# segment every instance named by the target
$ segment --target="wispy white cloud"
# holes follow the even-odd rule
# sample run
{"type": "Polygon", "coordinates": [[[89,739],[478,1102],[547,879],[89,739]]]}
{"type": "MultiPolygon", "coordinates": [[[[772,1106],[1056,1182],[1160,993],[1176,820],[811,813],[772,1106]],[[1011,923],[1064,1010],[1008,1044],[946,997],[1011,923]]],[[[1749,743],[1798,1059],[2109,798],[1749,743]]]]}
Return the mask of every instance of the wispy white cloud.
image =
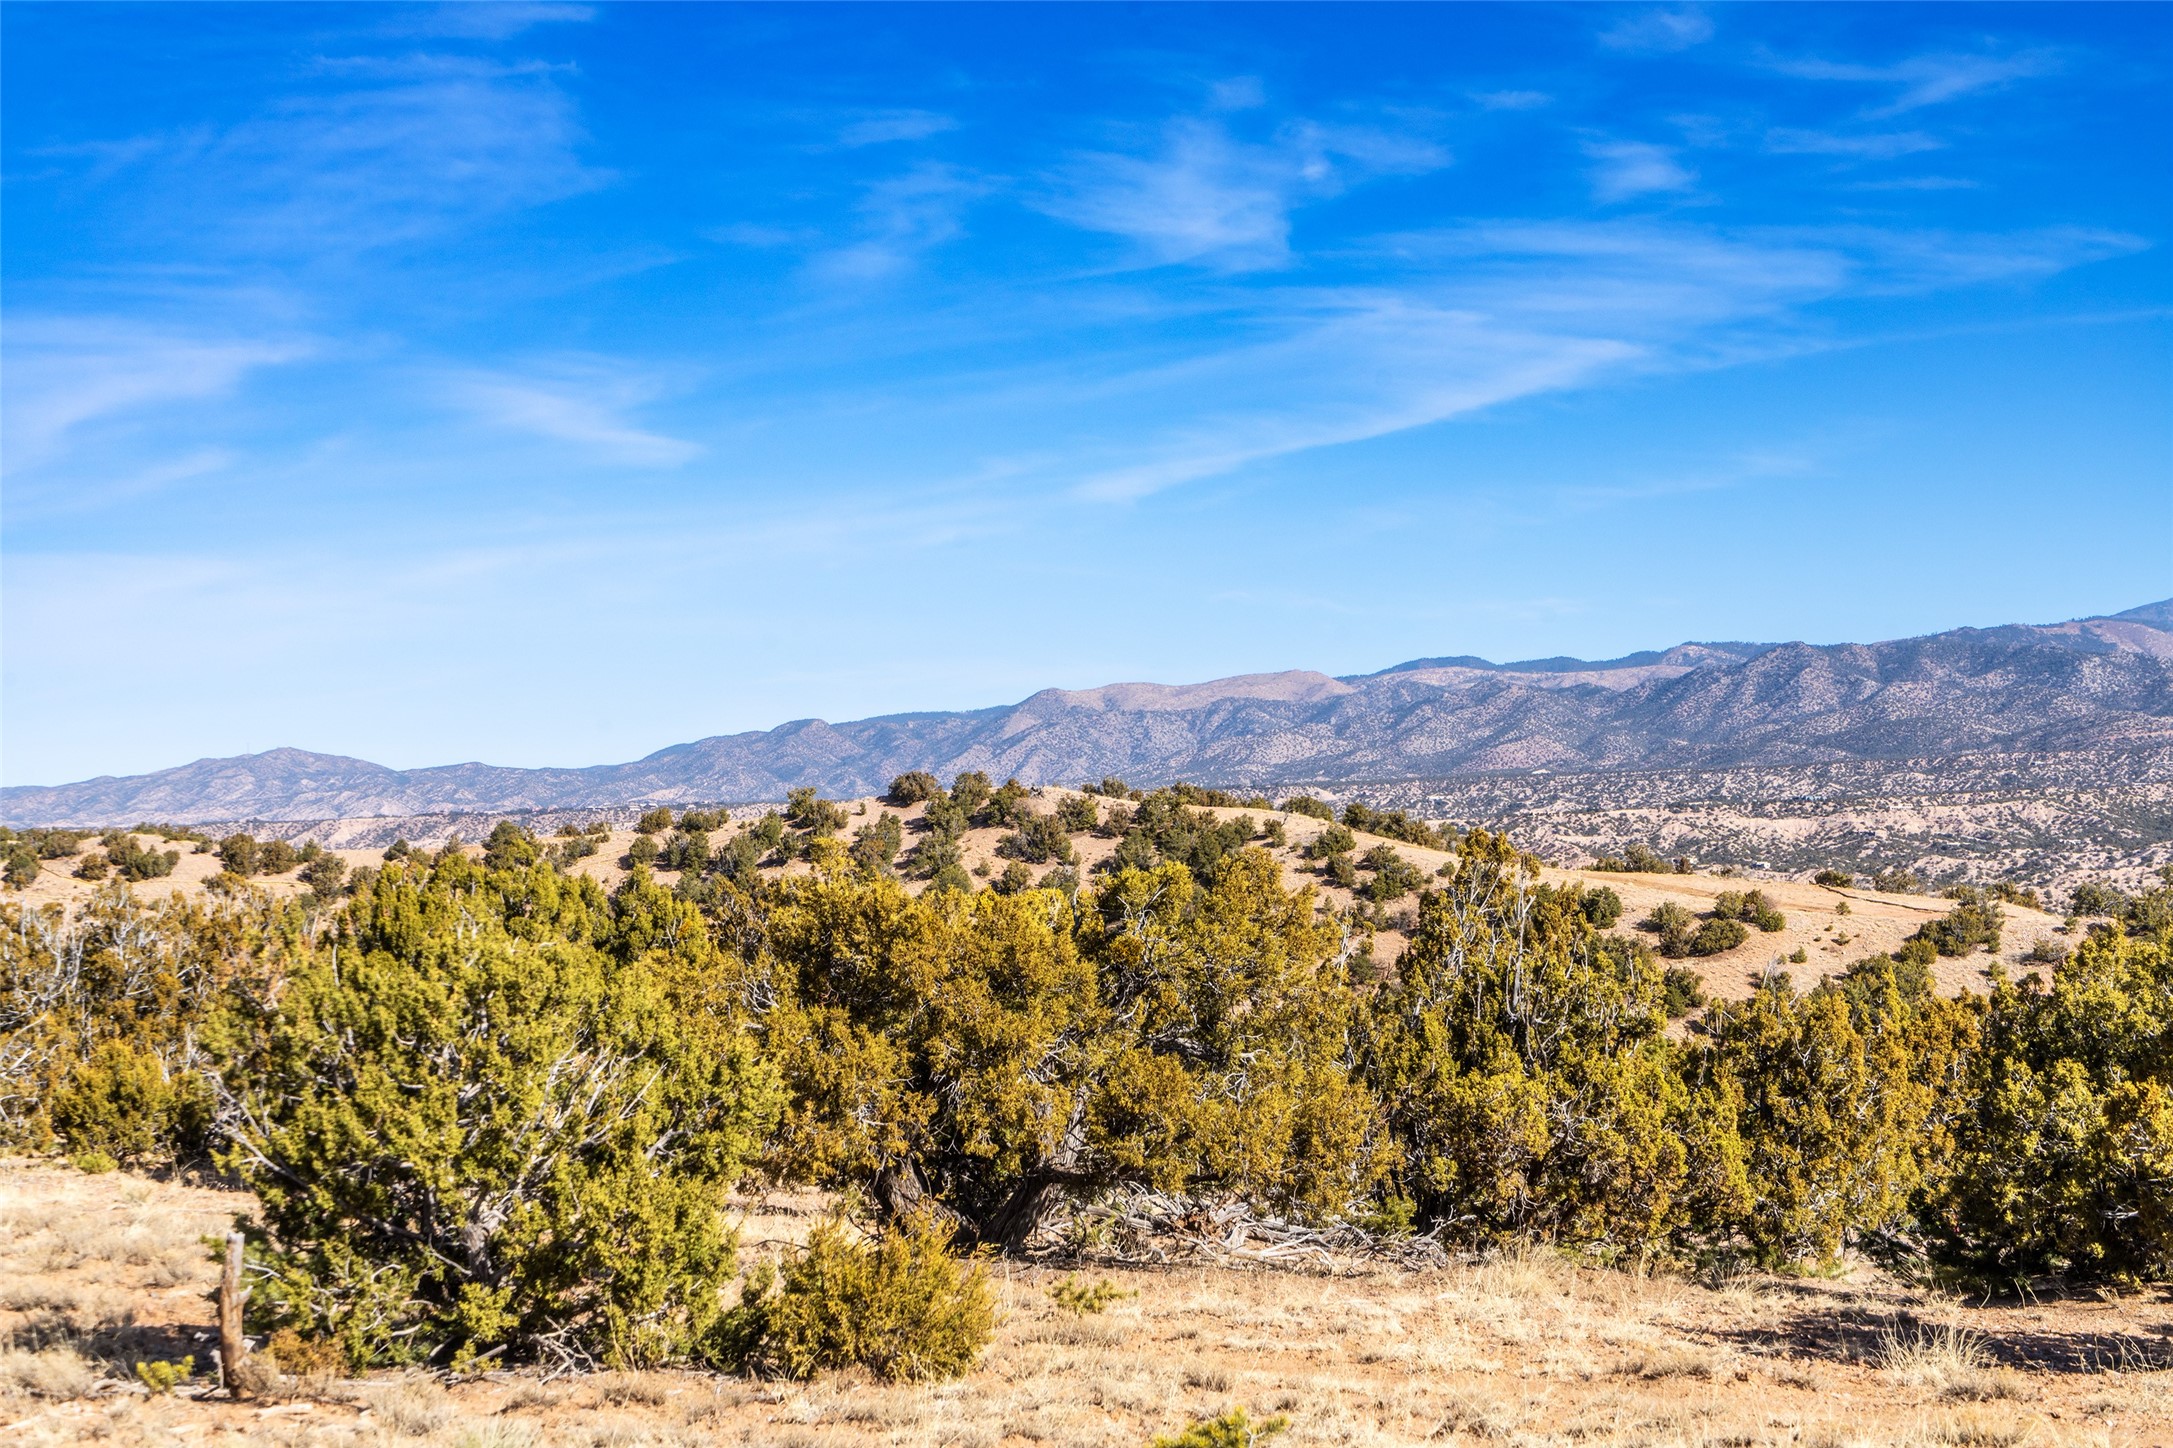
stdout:
{"type": "Polygon", "coordinates": [[[1634,53],[1671,53],[1687,49],[1709,40],[1714,32],[1711,18],[1697,7],[1651,8],[1621,20],[1599,33],[1599,41],[1607,48],[1634,53]]]}
{"type": "Polygon", "coordinates": [[[219,397],[230,393],[250,372],[307,357],[311,345],[298,340],[168,331],[106,317],[10,317],[6,331],[5,448],[7,472],[14,474],[58,459],[85,424],[113,421],[161,407],[219,397]]]}
{"type": "MultiPolygon", "coordinates": [[[[1129,444],[1073,448],[1059,464],[1077,497],[1125,502],[1313,449],[1359,442],[1542,394],[1599,385],[1628,373],[1713,368],[1833,345],[1814,309],[1838,298],[1910,294],[2038,278],[2143,246],[2134,236],[2067,229],[1979,236],[1859,227],[1737,230],[1645,223],[1499,222],[1394,238],[1383,245],[1407,270],[1399,288],[1285,292],[1254,312],[1248,327],[1272,339],[1145,369],[1097,387],[1098,406],[1125,406],[1138,421],[1129,444]]],[[[1744,458],[1704,487],[1791,474],[1801,460],[1777,455],[1744,458]]]]}
{"type": "Polygon", "coordinates": [[[385,26],[387,33],[425,35],[484,40],[504,40],[538,25],[584,23],[595,18],[594,6],[568,3],[521,3],[517,0],[456,0],[404,15],[385,26]]]}
{"type": "Polygon", "coordinates": [[[1590,178],[1596,199],[1604,203],[1613,203],[1648,194],[1682,191],[1694,186],[1697,176],[1677,160],[1674,148],[1636,141],[1617,140],[1588,142],[1584,150],[1594,163],[1590,178]]]}
{"type": "Polygon", "coordinates": [[[916,109],[900,109],[871,114],[847,124],[839,132],[838,143],[849,148],[922,139],[956,129],[958,124],[955,118],[941,113],[916,109]]]}
{"type": "Polygon", "coordinates": [[[186,238],[248,250],[336,256],[416,240],[463,222],[564,199],[607,184],[611,175],[580,160],[583,130],[557,67],[455,55],[326,57],[316,64],[320,75],[339,84],[290,94],[238,124],[79,144],[70,149],[91,159],[93,180],[129,171],[147,183],[166,246],[186,238]]]}
{"type": "Polygon", "coordinates": [[[446,395],[460,408],[487,425],[575,446],[597,462],[634,467],[672,467],[688,462],[701,453],[700,445],[640,427],[627,414],[656,396],[658,389],[652,380],[593,360],[562,361],[546,371],[525,373],[469,372],[446,379],[446,395]]]}
{"type": "Polygon", "coordinates": [[[809,263],[810,274],[831,283],[861,284],[879,281],[908,270],[922,254],[964,235],[964,213],[970,204],[989,190],[987,183],[952,166],[926,162],[869,186],[858,207],[861,236],[853,242],[819,253],[809,263]]]}
{"type": "Polygon", "coordinates": [[[2003,55],[1959,53],[1923,54],[1884,65],[1832,61],[1814,57],[1795,58],[1771,56],[1766,63],[1782,73],[1804,79],[1841,82],[1887,87],[1895,92],[1892,100],[1865,113],[1874,117],[1892,116],[2006,85],[2017,80],[2053,74],[2061,67],[2062,57],[2050,50],[2032,50],[2003,55]]]}
{"type": "Polygon", "coordinates": [[[1546,92],[1524,89],[1509,89],[1473,93],[1471,99],[1485,109],[1515,111],[1536,109],[1550,104],[1554,98],[1546,92]]]}
{"type": "Polygon", "coordinates": [[[1215,81],[1209,88],[1209,106],[1217,111],[1237,111],[1255,109],[1265,105],[1267,99],[1264,83],[1257,76],[1238,76],[1215,81]]]}
{"type": "Polygon", "coordinates": [[[1448,153],[1428,139],[1375,128],[1292,123],[1266,143],[1243,142],[1217,121],[1185,116],[1165,126],[1159,150],[1151,156],[1098,153],[1075,158],[1040,205],[1050,214],[1073,225],[1130,239],[1151,263],[1199,262],[1231,270],[1281,266],[1289,260],[1290,213],[1303,201],[1333,195],[1355,181],[1379,175],[1422,173],[1448,164],[1448,153]]]}
{"type": "Polygon", "coordinates": [[[1127,501],[1293,453],[1369,439],[1470,413],[1508,400],[1578,384],[1636,355],[1635,346],[1609,339],[1522,331],[1485,317],[1390,295],[1334,298],[1334,309],[1277,341],[1135,376],[1129,384],[1141,392],[1240,399],[1164,431],[1146,458],[1091,470],[1075,484],[1079,497],[1099,501],[1127,501]]]}
{"type": "Polygon", "coordinates": [[[1807,129],[1777,128],[1766,132],[1765,148],[1772,153],[1830,155],[1874,160],[1894,158],[1943,148],[1946,143],[1920,131],[1851,134],[1807,129]]]}

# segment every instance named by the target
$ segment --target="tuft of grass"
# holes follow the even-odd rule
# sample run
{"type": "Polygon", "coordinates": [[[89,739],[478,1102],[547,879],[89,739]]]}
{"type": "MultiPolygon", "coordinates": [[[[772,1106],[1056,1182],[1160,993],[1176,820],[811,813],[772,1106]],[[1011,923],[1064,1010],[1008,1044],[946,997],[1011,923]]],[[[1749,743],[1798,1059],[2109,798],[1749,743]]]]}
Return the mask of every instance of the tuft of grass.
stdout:
{"type": "Polygon", "coordinates": [[[16,1350],[0,1352],[0,1391],[62,1401],[89,1397],[99,1381],[99,1373],[94,1364],[73,1347],[59,1346],[34,1351],[16,1350]]]}
{"type": "Polygon", "coordinates": [[[367,1393],[364,1399],[382,1422],[397,1435],[419,1437],[426,1436],[446,1425],[454,1414],[446,1392],[436,1383],[418,1378],[385,1384],[367,1393]]]}
{"type": "Polygon", "coordinates": [[[1880,1368],[1905,1383],[1930,1388],[1951,1399],[1982,1401],[2018,1397],[2018,1387],[2014,1374],[1996,1365],[1979,1332],[1937,1324],[1908,1334],[1890,1330],[1882,1336],[1875,1360],[1880,1368]]]}

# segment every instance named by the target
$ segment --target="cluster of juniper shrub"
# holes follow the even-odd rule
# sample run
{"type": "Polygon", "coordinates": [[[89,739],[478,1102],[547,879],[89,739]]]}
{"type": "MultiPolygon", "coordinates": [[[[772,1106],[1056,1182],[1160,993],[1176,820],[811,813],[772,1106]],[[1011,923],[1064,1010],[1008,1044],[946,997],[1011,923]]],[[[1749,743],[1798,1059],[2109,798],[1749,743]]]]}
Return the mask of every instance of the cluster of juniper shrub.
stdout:
{"type": "Polygon", "coordinates": [[[903,826],[883,813],[842,841],[843,811],[811,794],[742,840],[802,852],[812,868],[769,880],[740,855],[670,889],[640,868],[609,894],[510,823],[481,852],[397,850],[333,911],[262,897],[142,905],[116,883],[75,915],[0,902],[0,1142],[155,1165],[211,1154],[264,1203],[250,1251],[252,1329],[325,1345],[350,1362],[716,1362],[803,1374],[849,1363],[902,1378],[962,1371],[988,1336],[986,1285],[954,1252],[1021,1248],[1068,1200],[1133,1185],[1307,1219],[1405,1225],[1478,1247],[1545,1239],[1609,1260],[1828,1262],[1846,1247],[1905,1244],[1955,1281],[2150,1280],[2173,1274],[2173,929],[2106,919],[2038,975],[1957,1000],[1930,988],[1940,943],[1982,942],[1999,902],[1972,895],[1905,948],[1802,992],[1774,973],[1745,1001],[1707,1005],[1695,974],[1660,960],[1771,910],[1751,891],[1703,921],[1676,905],[1624,934],[1614,891],[1548,887],[1505,837],[1474,830],[1419,890],[1410,944],[1386,973],[1375,973],[1347,919],[1283,880],[1244,813],[1225,819],[1170,789],[1128,800],[1114,864],[1090,879],[1016,860],[983,891],[940,853],[974,817],[1063,822],[965,775],[925,806],[909,870],[935,856],[939,887],[912,894],[889,870],[903,826]],[[723,1194],[748,1171],[849,1193],[870,1211],[862,1234],[834,1224],[770,1279],[738,1276],[723,1194]]]}

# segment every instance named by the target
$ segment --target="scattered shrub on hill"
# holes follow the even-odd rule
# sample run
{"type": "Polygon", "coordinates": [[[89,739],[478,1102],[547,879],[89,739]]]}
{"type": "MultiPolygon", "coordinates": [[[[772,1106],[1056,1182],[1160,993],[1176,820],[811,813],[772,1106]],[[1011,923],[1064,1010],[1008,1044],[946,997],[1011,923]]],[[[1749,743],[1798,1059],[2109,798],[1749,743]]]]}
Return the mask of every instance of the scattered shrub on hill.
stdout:
{"type": "Polygon", "coordinates": [[[1664,900],[1655,906],[1639,924],[1639,928],[1654,933],[1658,938],[1660,953],[1672,959],[1690,954],[1690,944],[1698,923],[1696,916],[1680,903],[1664,900]]]}
{"type": "Polygon", "coordinates": [[[1980,948],[1996,954],[1999,948],[2004,920],[1999,903],[1984,892],[1971,890],[1943,918],[1923,924],[1909,939],[1927,944],[1939,955],[1954,957],[1964,956],[1980,948]]]}
{"type": "Polygon", "coordinates": [[[1244,848],[1254,836],[1252,819],[1243,815],[1220,821],[1208,809],[1188,808],[1175,790],[1159,790],[1143,797],[1130,811],[1130,827],[1112,858],[1104,863],[1103,869],[1148,868],[1163,860],[1185,865],[1202,884],[1209,880],[1221,862],[1244,848]]]}
{"type": "Polygon", "coordinates": [[[1270,846],[1280,848],[1288,845],[1285,821],[1280,818],[1270,818],[1261,824],[1260,837],[1270,846]]]}
{"type": "Polygon", "coordinates": [[[37,880],[41,872],[39,856],[33,848],[19,843],[7,850],[4,875],[7,886],[14,889],[25,888],[37,880]]]}
{"type": "Polygon", "coordinates": [[[2016,885],[2008,881],[1997,881],[1988,887],[1991,895],[2002,903],[2035,910],[2043,908],[2043,904],[2036,890],[2016,885]]]}
{"type": "Polygon", "coordinates": [[[1594,871],[1626,873],[1668,874],[1688,874],[1692,872],[1688,857],[1678,857],[1672,862],[1641,844],[1631,844],[1621,857],[1600,856],[1591,867],[1594,871]]]}
{"type": "Polygon", "coordinates": [[[821,796],[814,787],[800,787],[789,790],[785,818],[794,828],[810,838],[821,838],[834,835],[846,826],[848,818],[842,806],[821,796]]]}
{"type": "Polygon", "coordinates": [[[1705,920],[1699,924],[1687,943],[1687,954],[1700,957],[1720,954],[1741,944],[1748,936],[1748,930],[1740,921],[1715,918],[1705,920]]]}
{"type": "Polygon", "coordinates": [[[745,832],[756,844],[765,857],[783,850],[786,837],[786,822],[780,814],[773,810],[766,813],[747,827],[745,832]]]}
{"type": "Polygon", "coordinates": [[[1061,802],[1056,812],[1056,818],[1060,827],[1070,833],[1081,833],[1095,830],[1102,820],[1099,801],[1091,794],[1082,793],[1068,796],[1061,802]]]}
{"type": "Polygon", "coordinates": [[[963,850],[955,837],[935,833],[920,840],[906,856],[905,869],[910,876],[923,879],[934,879],[944,869],[963,868],[963,850]]]}
{"type": "Polygon", "coordinates": [[[932,773],[916,770],[899,775],[891,781],[884,795],[885,802],[901,808],[930,801],[943,793],[941,783],[932,773]]]}
{"type": "Polygon", "coordinates": [[[994,786],[988,775],[980,771],[966,771],[956,776],[950,791],[950,802],[962,810],[969,819],[982,809],[994,792],[994,786]]]}
{"type": "MultiPolygon", "coordinates": [[[[258,869],[258,842],[250,834],[238,832],[225,837],[218,843],[217,850],[223,869],[244,877],[255,874],[258,869]]],[[[396,848],[405,842],[396,842],[396,848]]]]}
{"type": "Polygon", "coordinates": [[[1439,832],[1425,822],[1414,819],[1401,810],[1382,811],[1354,802],[1346,806],[1342,813],[1342,823],[1351,828],[1426,848],[1443,849],[1446,844],[1439,832]]]}
{"type": "Polygon", "coordinates": [[[335,854],[324,851],[303,868],[301,878],[310,888],[311,893],[321,902],[329,902],[339,895],[347,870],[346,860],[335,854]]]}
{"type": "Polygon", "coordinates": [[[74,877],[89,881],[97,881],[105,879],[111,871],[111,862],[105,852],[92,852],[84,855],[73,872],[74,877]]]}
{"type": "Polygon", "coordinates": [[[839,1217],[817,1224],[804,1247],[786,1259],[781,1272],[766,1267],[751,1275],[741,1298],[718,1335],[726,1358],[754,1370],[807,1380],[824,1371],[861,1368],[888,1382],[915,1382],[953,1378],[966,1373],[994,1334],[994,1297],[984,1266],[957,1262],[946,1249],[947,1234],[933,1217],[903,1219],[871,1242],[859,1240],[839,1217]]]}
{"type": "Polygon", "coordinates": [[[486,838],[480,862],[485,870],[512,870],[529,868],[542,858],[543,848],[530,832],[510,820],[502,820],[496,824],[486,838]]]}
{"type": "Polygon", "coordinates": [[[852,858],[863,870],[887,873],[903,845],[903,826],[898,816],[885,810],[873,821],[863,825],[855,832],[850,852],[852,858]]]}
{"type": "Polygon", "coordinates": [[[1334,854],[1324,858],[1320,865],[1321,873],[1326,881],[1337,888],[1354,891],[1361,885],[1356,863],[1349,854],[1334,854]]]}
{"type": "Polygon", "coordinates": [[[550,846],[547,853],[553,863],[563,868],[581,859],[595,856],[599,851],[597,839],[590,835],[578,832],[571,837],[563,839],[550,846]]]}
{"type": "Polygon", "coordinates": [[[1854,884],[1854,876],[1849,872],[1837,869],[1828,868],[1818,871],[1813,877],[1813,883],[1826,888],[1848,888],[1854,884]]]}
{"type": "Polygon", "coordinates": [[[161,852],[139,846],[132,835],[124,834],[106,847],[106,857],[113,870],[123,879],[134,883],[169,876],[179,863],[180,853],[172,850],[161,852]]]}
{"type": "Polygon", "coordinates": [[[1070,840],[1062,824],[1055,816],[1029,813],[1019,820],[1017,829],[997,842],[997,853],[1011,859],[1038,864],[1051,862],[1072,863],[1075,857],[1070,840]]]}
{"type": "Polygon", "coordinates": [[[724,810],[710,810],[687,809],[679,816],[678,827],[686,833],[708,833],[727,827],[730,823],[729,812],[724,810]]]}
{"type": "MultiPolygon", "coordinates": [[[[1229,791],[1201,786],[1180,780],[1172,783],[1162,792],[1171,796],[1178,802],[1185,805],[1204,808],[1233,808],[1244,807],[1255,802],[1229,791]]],[[[1267,807],[1262,802],[1258,807],[1267,807]]]]}
{"type": "Polygon", "coordinates": [[[659,806],[646,811],[639,816],[635,825],[636,832],[642,835],[652,835],[661,833],[672,828],[674,822],[671,810],[665,806],[659,806]]]}
{"type": "Polygon", "coordinates": [[[1281,807],[1284,812],[1334,822],[1335,813],[1331,805],[1326,802],[1310,796],[1299,795],[1286,799],[1281,807]]]}
{"type": "Polygon", "coordinates": [[[2086,882],[2074,889],[2069,910],[2075,915],[2106,917],[2119,922],[2132,934],[2156,934],[2173,928],[2173,864],[2159,868],[2159,883],[2133,895],[2099,882],[2086,882]]]}
{"type": "Polygon", "coordinates": [[[1618,894],[1611,888],[1603,886],[1580,893],[1579,908],[1593,928],[1604,930],[1612,928],[1620,919],[1623,911],[1623,904],[1618,894]]]}
{"type": "Polygon", "coordinates": [[[1012,860],[991,882],[991,888],[1001,895],[1016,895],[1023,891],[1034,888],[1035,878],[1032,869],[1022,861],[1012,860]]]}
{"type": "Polygon", "coordinates": [[[1721,892],[1716,899],[1713,912],[1715,919],[1723,921],[1740,921],[1756,926],[1761,932],[1772,933],[1785,929],[1785,915],[1771,905],[1762,891],[1754,889],[1746,892],[1721,892]]]}
{"type": "Polygon", "coordinates": [[[1116,800],[1125,800],[1139,797],[1139,792],[1131,789],[1124,781],[1113,776],[1106,776],[1097,784],[1085,785],[1081,787],[1084,792],[1116,800]]]}
{"type": "Polygon", "coordinates": [[[1016,826],[1030,814],[1030,791],[1015,778],[1011,778],[990,793],[988,800],[976,816],[976,822],[998,828],[1016,826]]]}
{"type": "Polygon", "coordinates": [[[661,854],[660,846],[652,834],[637,834],[630,844],[623,862],[628,868],[641,868],[654,865],[661,854]]]}
{"type": "Polygon", "coordinates": [[[261,843],[257,850],[257,872],[267,875],[281,875],[294,870],[302,861],[301,853],[297,848],[282,840],[269,840],[261,843]]]}
{"type": "Polygon", "coordinates": [[[1307,859],[1320,859],[1348,853],[1356,846],[1355,835],[1347,828],[1338,824],[1330,824],[1303,847],[1301,853],[1307,859]]]}
{"type": "Polygon", "coordinates": [[[1902,867],[1879,870],[1873,877],[1871,888],[1879,893],[1906,894],[1920,894],[1924,888],[1923,879],[1912,870],[1902,867]]]}
{"type": "Polygon", "coordinates": [[[1422,888],[1426,877],[1412,864],[1388,845],[1379,845],[1372,848],[1358,863],[1373,874],[1364,887],[1366,897],[1376,903],[1388,903],[1402,898],[1422,888]]]}
{"type": "Polygon", "coordinates": [[[710,847],[707,832],[675,830],[667,836],[660,849],[656,862],[659,868],[677,871],[688,876],[697,876],[708,868],[710,861],[710,847]]]}

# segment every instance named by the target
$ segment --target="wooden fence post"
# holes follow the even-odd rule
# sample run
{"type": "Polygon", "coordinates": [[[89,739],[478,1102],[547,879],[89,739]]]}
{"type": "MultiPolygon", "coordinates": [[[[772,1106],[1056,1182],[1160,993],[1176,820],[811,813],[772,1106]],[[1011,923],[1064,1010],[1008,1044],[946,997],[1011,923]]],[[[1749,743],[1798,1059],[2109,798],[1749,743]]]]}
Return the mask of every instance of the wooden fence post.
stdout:
{"type": "Polygon", "coordinates": [[[220,1366],[222,1384],[231,1396],[238,1400],[249,1396],[240,1369],[247,1349],[243,1329],[243,1304],[247,1295],[240,1284],[245,1239],[239,1231],[227,1235],[225,1259],[218,1296],[220,1366]]]}

